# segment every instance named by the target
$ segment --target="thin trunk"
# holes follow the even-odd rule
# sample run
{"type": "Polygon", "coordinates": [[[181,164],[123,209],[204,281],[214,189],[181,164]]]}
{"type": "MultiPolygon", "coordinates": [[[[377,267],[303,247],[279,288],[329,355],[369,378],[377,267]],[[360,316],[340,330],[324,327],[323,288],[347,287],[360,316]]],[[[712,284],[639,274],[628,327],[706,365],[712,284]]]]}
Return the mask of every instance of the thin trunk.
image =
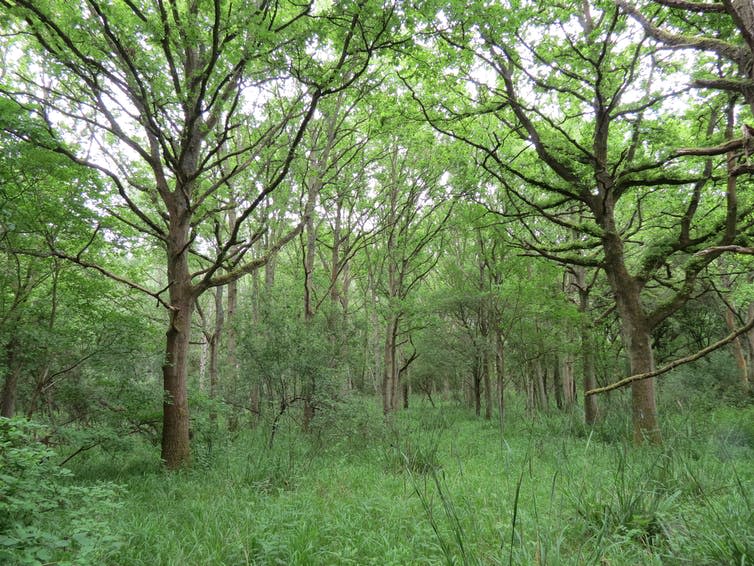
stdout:
{"type": "MultiPolygon", "coordinates": [[[[219,347],[225,319],[224,313],[223,296],[223,287],[218,287],[215,291],[215,317],[214,330],[209,341],[209,398],[214,401],[216,399],[219,379],[219,347]]],[[[217,419],[217,411],[213,402],[210,409],[209,418],[214,430],[217,419]]]]}
{"type": "MultiPolygon", "coordinates": [[[[45,350],[43,356],[43,362],[38,372],[34,387],[26,414],[27,418],[31,418],[36,411],[38,402],[42,399],[48,407],[51,401],[51,392],[45,393],[52,362],[52,357],[49,350],[45,350]]],[[[53,273],[51,294],[50,313],[47,325],[48,330],[51,332],[55,325],[57,316],[58,296],[59,266],[57,261],[55,261],[53,273]]]]}
{"type": "Polygon", "coordinates": [[[475,414],[478,418],[481,414],[481,389],[485,367],[483,355],[481,352],[477,352],[473,373],[472,390],[472,400],[475,414]]]}
{"type": "MultiPolygon", "coordinates": [[[[750,391],[750,385],[748,367],[743,345],[739,337],[730,342],[733,353],[739,372],[739,380],[740,386],[743,392],[748,394],[750,391]]],[[[730,308],[726,307],[725,318],[728,329],[732,332],[736,330],[737,326],[734,313],[730,308]]]]}
{"type": "MultiPolygon", "coordinates": [[[[317,197],[322,184],[321,175],[309,180],[307,199],[305,210],[305,243],[303,251],[304,285],[304,321],[308,339],[310,343],[314,338],[314,319],[315,315],[314,304],[314,284],[313,277],[316,246],[317,227],[315,225],[314,211],[317,197]]],[[[316,392],[316,379],[314,365],[309,363],[303,374],[302,394],[304,406],[303,410],[302,431],[308,432],[315,413],[314,399],[316,392]]],[[[317,169],[321,169],[324,165],[320,160],[317,165],[317,169]]],[[[324,160],[328,159],[325,153],[324,160]]]]}
{"type": "Polygon", "coordinates": [[[494,343],[494,333],[490,331],[488,326],[488,331],[487,340],[485,345],[484,358],[484,378],[483,382],[485,399],[485,407],[484,418],[491,421],[493,410],[493,393],[492,388],[493,376],[495,372],[494,343]]]}
{"type": "Polygon", "coordinates": [[[198,383],[198,387],[200,391],[205,391],[208,389],[207,378],[207,368],[210,355],[210,347],[211,337],[209,333],[203,331],[204,339],[201,344],[199,356],[198,383]]]}
{"type": "Polygon", "coordinates": [[[277,261],[277,257],[271,257],[265,265],[265,276],[264,280],[265,284],[265,289],[269,290],[274,286],[275,278],[275,269],[277,261]]]}
{"type": "MultiPolygon", "coordinates": [[[[581,357],[583,373],[583,387],[584,393],[597,387],[594,359],[594,345],[592,335],[592,327],[589,317],[589,289],[586,282],[585,267],[575,267],[575,284],[577,288],[579,297],[579,311],[581,315],[581,322],[579,327],[580,335],[581,357]]],[[[591,426],[596,424],[600,418],[599,407],[596,395],[584,395],[584,414],[585,424],[591,426]]]]}
{"type": "MultiPolygon", "coordinates": [[[[250,408],[250,415],[249,424],[253,429],[258,425],[261,418],[263,405],[262,401],[263,381],[263,377],[258,371],[257,374],[251,376],[250,388],[248,392],[250,408]]],[[[260,272],[255,270],[252,274],[252,309],[251,313],[253,326],[258,329],[262,318],[262,314],[260,272]]],[[[269,297],[271,287],[265,287],[265,296],[269,297]]]]}
{"type": "Polygon", "coordinates": [[[525,379],[526,401],[526,406],[527,412],[532,416],[535,412],[536,407],[535,386],[536,377],[534,374],[532,362],[528,364],[528,371],[525,379]]]}
{"type": "MultiPolygon", "coordinates": [[[[234,323],[237,310],[238,300],[238,281],[233,281],[228,284],[227,301],[227,310],[226,308],[228,326],[227,326],[225,343],[226,357],[228,369],[228,392],[234,403],[238,400],[240,368],[238,359],[237,336],[236,329],[234,323]]],[[[238,429],[239,413],[240,409],[234,407],[228,419],[228,430],[233,431],[238,429]]],[[[233,226],[236,222],[236,218],[235,201],[228,213],[228,225],[233,226]]],[[[258,271],[255,269],[254,273],[258,278],[258,271]]]]}
{"type": "Polygon", "coordinates": [[[554,361],[553,370],[553,385],[556,401],[556,405],[559,410],[563,410],[565,406],[563,391],[563,383],[561,374],[560,361],[559,356],[556,356],[554,361]]]}
{"type": "Polygon", "coordinates": [[[388,318],[383,354],[383,375],[382,384],[383,412],[386,414],[393,412],[396,407],[394,396],[395,395],[397,378],[396,342],[397,334],[397,320],[395,316],[391,314],[388,318]]]}
{"type": "MultiPolygon", "coordinates": [[[[754,368],[754,328],[746,334],[746,338],[748,346],[748,350],[749,356],[748,361],[749,367],[754,368]]],[[[749,304],[748,311],[748,315],[749,319],[754,318],[754,300],[749,304]]]]}
{"type": "Polygon", "coordinates": [[[548,407],[548,403],[546,387],[546,371],[539,357],[535,362],[535,404],[537,409],[542,410],[546,410],[548,407]]]}
{"type": "Polygon", "coordinates": [[[501,427],[504,422],[505,414],[505,351],[503,338],[499,332],[495,331],[496,352],[495,359],[495,365],[498,389],[498,405],[501,427]]]}
{"type": "Polygon", "coordinates": [[[19,344],[17,339],[14,335],[6,345],[6,358],[7,370],[0,400],[0,416],[7,418],[12,418],[15,414],[15,410],[17,390],[17,386],[21,371],[21,366],[19,352],[19,344]]]}
{"type": "Polygon", "coordinates": [[[567,411],[572,408],[576,401],[576,392],[574,380],[573,358],[571,354],[565,354],[562,359],[561,372],[562,386],[564,401],[564,407],[567,411]]]}

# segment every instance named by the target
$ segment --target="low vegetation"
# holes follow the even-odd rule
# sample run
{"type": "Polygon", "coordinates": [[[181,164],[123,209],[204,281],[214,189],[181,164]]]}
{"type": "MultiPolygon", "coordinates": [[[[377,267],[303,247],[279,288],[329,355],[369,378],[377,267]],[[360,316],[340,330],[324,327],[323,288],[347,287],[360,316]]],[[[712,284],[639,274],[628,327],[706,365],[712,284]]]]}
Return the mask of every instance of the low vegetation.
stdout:
{"type": "Polygon", "coordinates": [[[237,432],[234,437],[203,446],[193,469],[171,475],[155,465],[155,446],[139,440],[128,451],[92,450],[70,461],[73,476],[56,466],[67,447],[60,447],[57,454],[33,442],[21,448],[17,439],[44,434],[17,421],[3,421],[3,468],[25,466],[24,484],[3,488],[4,534],[0,543],[5,562],[23,564],[111,564],[116,565],[285,564],[750,564],[754,557],[754,535],[751,530],[754,493],[754,407],[718,408],[713,413],[676,410],[669,415],[670,439],[663,447],[633,447],[625,444],[625,420],[610,419],[590,431],[572,414],[544,414],[530,420],[517,398],[503,423],[481,420],[468,411],[445,402],[435,409],[427,403],[396,415],[386,428],[374,400],[355,397],[342,406],[341,434],[301,434],[295,413],[282,420],[273,448],[269,448],[269,423],[237,432]]]}

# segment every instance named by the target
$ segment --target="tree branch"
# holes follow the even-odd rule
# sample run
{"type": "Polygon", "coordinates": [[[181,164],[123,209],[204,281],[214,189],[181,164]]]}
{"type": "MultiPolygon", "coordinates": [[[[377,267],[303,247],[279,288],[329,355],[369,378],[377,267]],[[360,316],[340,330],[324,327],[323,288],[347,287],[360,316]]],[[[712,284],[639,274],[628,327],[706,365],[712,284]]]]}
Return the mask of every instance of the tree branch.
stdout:
{"type": "Polygon", "coordinates": [[[624,387],[634,382],[659,376],[668,372],[682,365],[695,361],[720,348],[732,342],[738,337],[754,328],[754,316],[744,326],[739,328],[728,335],[724,338],[693,354],[673,361],[659,369],[649,372],[633,375],[606,386],[589,390],[584,394],[587,396],[604,393],[624,387]]]}

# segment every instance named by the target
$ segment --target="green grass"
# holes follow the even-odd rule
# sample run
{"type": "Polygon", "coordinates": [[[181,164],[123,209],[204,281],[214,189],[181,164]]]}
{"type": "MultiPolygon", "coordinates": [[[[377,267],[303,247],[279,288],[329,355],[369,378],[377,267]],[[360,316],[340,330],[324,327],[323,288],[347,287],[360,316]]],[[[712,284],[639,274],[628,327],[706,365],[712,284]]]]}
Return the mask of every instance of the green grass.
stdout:
{"type": "Polygon", "coordinates": [[[98,558],[98,563],[118,565],[303,564],[553,564],[753,564],[754,534],[752,530],[754,413],[750,408],[695,415],[679,413],[668,416],[665,447],[634,448],[619,441],[625,422],[613,419],[594,431],[585,430],[574,416],[553,414],[531,419],[512,409],[503,436],[497,423],[483,421],[456,407],[415,407],[386,424],[373,404],[357,399],[344,416],[357,420],[358,435],[348,435],[349,422],[339,420],[339,433],[321,430],[307,437],[298,434],[295,421],[286,421],[271,451],[266,448],[268,430],[246,431],[230,441],[214,443],[211,455],[197,447],[197,465],[190,471],[170,475],[158,469],[156,448],[144,447],[127,455],[91,453],[74,462],[79,481],[109,480],[126,486],[120,509],[110,517],[109,529],[122,543],[98,558]]]}

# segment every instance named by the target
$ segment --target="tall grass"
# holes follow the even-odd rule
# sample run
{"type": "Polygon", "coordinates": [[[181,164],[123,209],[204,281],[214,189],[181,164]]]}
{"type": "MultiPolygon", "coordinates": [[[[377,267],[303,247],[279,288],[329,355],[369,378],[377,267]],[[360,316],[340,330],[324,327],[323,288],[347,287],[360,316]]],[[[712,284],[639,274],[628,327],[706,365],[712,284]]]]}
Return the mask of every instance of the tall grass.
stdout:
{"type": "Polygon", "coordinates": [[[72,463],[83,480],[106,479],[125,484],[126,494],[107,528],[125,542],[95,562],[114,565],[299,564],[577,565],[586,564],[751,564],[754,559],[752,445],[746,422],[754,422],[752,409],[701,414],[678,413],[668,420],[665,447],[634,448],[623,443],[624,419],[612,418],[596,429],[587,429],[572,415],[550,414],[526,420],[522,408],[510,407],[504,429],[455,407],[418,407],[397,415],[387,424],[371,402],[357,399],[340,414],[327,416],[339,426],[302,436],[294,419],[282,422],[273,449],[268,449],[265,427],[240,433],[233,441],[213,444],[212,452],[192,471],[168,475],[153,464],[157,450],[146,445],[127,455],[88,453],[72,463]]]}

